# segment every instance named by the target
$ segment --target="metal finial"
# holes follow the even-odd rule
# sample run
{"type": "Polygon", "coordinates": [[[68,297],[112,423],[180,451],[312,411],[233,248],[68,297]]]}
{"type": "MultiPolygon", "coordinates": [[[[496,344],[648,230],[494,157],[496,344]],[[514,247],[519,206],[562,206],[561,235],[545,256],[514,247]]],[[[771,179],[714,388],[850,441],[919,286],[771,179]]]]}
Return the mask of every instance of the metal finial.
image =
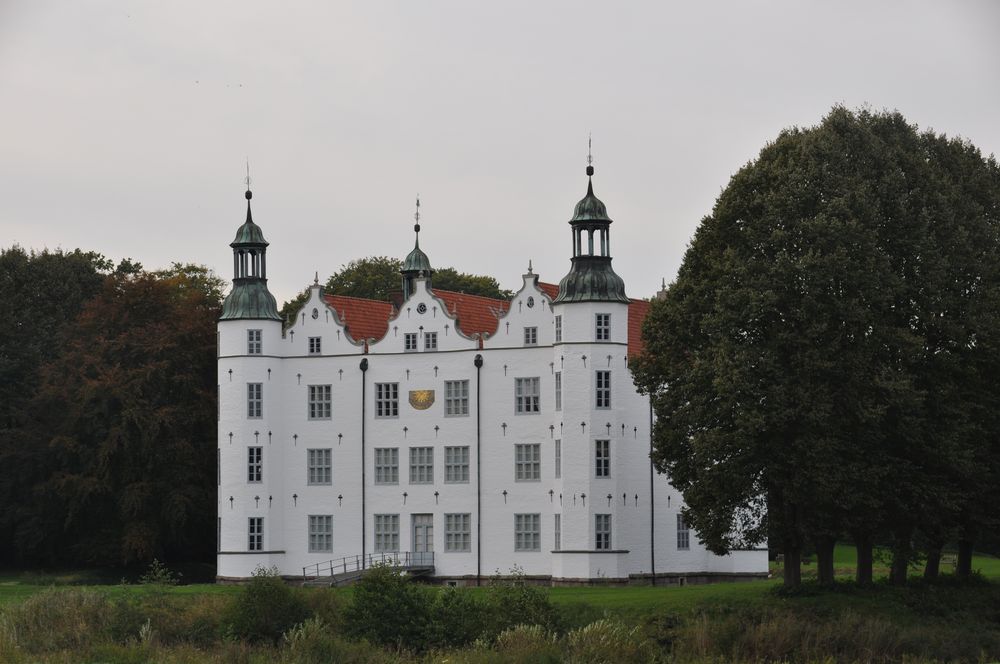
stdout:
{"type": "Polygon", "coordinates": [[[594,175],[594,169],[592,165],[593,161],[592,152],[592,135],[588,132],[588,147],[587,164],[586,172],[588,177],[594,175]]]}
{"type": "Polygon", "coordinates": [[[420,203],[419,194],[417,194],[416,201],[416,207],[414,216],[415,222],[415,232],[419,233],[420,227],[419,228],[420,212],[420,203]]]}
{"type": "Polygon", "coordinates": [[[533,274],[533,270],[532,261],[533,260],[529,259],[528,272],[528,274],[533,274]]]}
{"type": "Polygon", "coordinates": [[[318,285],[318,271],[315,272],[314,281],[314,285],[318,285]]]}
{"type": "Polygon", "coordinates": [[[246,164],[246,168],[247,174],[245,179],[245,183],[248,191],[250,190],[251,184],[251,178],[250,176],[249,161],[247,157],[246,164]]]}

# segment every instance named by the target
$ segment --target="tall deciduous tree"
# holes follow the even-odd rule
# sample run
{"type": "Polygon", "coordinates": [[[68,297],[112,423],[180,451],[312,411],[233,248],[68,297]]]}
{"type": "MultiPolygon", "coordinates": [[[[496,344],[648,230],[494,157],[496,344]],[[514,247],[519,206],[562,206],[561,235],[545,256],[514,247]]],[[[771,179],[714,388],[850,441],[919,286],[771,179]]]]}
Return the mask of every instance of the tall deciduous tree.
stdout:
{"type": "Polygon", "coordinates": [[[996,439],[995,424],[981,414],[997,395],[993,387],[982,398],[961,387],[971,381],[984,388],[983,366],[997,361],[988,348],[999,324],[998,272],[989,259],[998,249],[1000,183],[997,166],[967,143],[917,131],[897,113],[852,112],[836,107],[817,128],[785,130],[756,160],[736,174],[700,226],[666,299],[655,303],[645,325],[646,355],[633,365],[638,383],[652,396],[657,415],[653,460],[684,494],[689,520],[711,550],[720,553],[739,545],[776,538],[785,555],[786,585],[800,582],[799,555],[806,540],[816,545],[821,582],[833,582],[833,541],[844,533],[853,536],[859,545],[859,581],[871,580],[871,545],[877,536],[894,543],[894,578],[904,581],[915,531],[941,540],[964,512],[961,487],[973,478],[972,457],[987,455],[982,441],[996,439]]]}

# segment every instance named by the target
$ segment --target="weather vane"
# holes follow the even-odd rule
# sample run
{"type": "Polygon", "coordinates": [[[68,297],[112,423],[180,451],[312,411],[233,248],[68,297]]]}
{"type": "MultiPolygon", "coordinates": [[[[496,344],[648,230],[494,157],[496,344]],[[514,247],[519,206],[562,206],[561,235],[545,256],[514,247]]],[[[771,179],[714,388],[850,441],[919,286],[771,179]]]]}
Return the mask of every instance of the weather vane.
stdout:
{"type": "Polygon", "coordinates": [[[245,180],[247,190],[249,190],[251,185],[251,181],[249,167],[249,161],[247,157],[246,166],[247,174],[245,180]]]}
{"type": "Polygon", "coordinates": [[[587,160],[588,166],[592,164],[593,160],[592,155],[592,135],[588,132],[588,151],[587,160]]]}
{"type": "Polygon", "coordinates": [[[419,194],[417,194],[416,201],[416,210],[414,216],[415,222],[419,225],[420,215],[420,203],[419,194]]]}

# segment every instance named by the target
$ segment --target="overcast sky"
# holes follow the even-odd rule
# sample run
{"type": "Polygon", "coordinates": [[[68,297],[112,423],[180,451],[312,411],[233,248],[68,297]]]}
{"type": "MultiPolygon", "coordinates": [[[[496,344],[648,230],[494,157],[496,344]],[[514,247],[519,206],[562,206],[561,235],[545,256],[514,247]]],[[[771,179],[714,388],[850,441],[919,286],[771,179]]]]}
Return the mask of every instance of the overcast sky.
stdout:
{"type": "Polygon", "coordinates": [[[1000,153],[1000,2],[951,0],[935,2],[516,2],[333,2],[0,0],[0,247],[95,249],[114,259],[131,257],[154,269],[176,261],[203,263],[231,278],[230,242],[245,216],[245,159],[250,160],[254,217],[269,241],[269,285],[280,303],[311,282],[315,270],[323,279],[351,259],[373,255],[405,256],[413,246],[413,202],[421,194],[422,245],[434,265],[495,276],[504,287],[517,288],[530,258],[543,280],[557,282],[568,270],[571,243],[567,221],[586,188],[587,135],[592,132],[596,194],[609,206],[615,267],[632,297],[647,297],[674,277],[693,232],[731,176],[786,126],[817,124],[834,103],[898,110],[921,127],[968,138],[986,154],[1000,153]]]}

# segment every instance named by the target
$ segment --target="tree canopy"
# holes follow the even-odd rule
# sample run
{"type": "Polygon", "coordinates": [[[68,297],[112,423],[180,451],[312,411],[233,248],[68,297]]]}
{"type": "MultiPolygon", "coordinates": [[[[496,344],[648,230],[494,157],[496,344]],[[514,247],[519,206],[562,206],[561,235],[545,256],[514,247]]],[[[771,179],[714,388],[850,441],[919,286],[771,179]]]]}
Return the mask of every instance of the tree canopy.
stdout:
{"type": "Polygon", "coordinates": [[[918,543],[932,559],[946,540],[967,543],[992,522],[984,501],[997,490],[997,388],[990,382],[998,367],[1000,316],[1000,168],[967,142],[917,130],[898,113],[853,112],[837,107],[816,128],[787,130],[734,176],[700,226],[665,300],[655,302],[643,330],[647,354],[632,366],[639,386],[652,396],[657,417],[653,461],[684,494],[688,519],[711,550],[720,552],[769,540],[786,554],[786,583],[798,583],[798,556],[807,541],[817,548],[821,580],[832,581],[832,548],[835,537],[850,536],[859,544],[859,579],[870,580],[871,543],[876,539],[894,549],[894,578],[903,582],[918,543]]]}

